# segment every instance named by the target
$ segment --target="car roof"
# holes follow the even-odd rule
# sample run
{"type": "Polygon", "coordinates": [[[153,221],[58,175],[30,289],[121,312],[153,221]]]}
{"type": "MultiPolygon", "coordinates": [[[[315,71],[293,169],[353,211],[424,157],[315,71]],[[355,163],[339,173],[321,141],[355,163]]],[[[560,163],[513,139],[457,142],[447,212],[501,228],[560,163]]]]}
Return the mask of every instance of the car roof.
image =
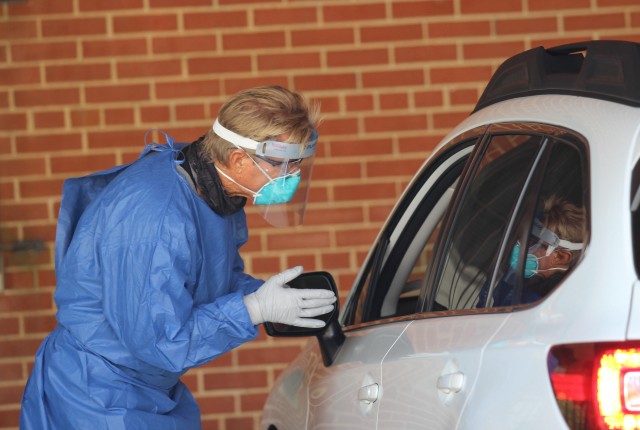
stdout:
{"type": "Polygon", "coordinates": [[[514,56],[504,61],[493,75],[475,107],[474,112],[498,102],[514,98],[545,94],[560,94],[575,95],[606,100],[636,107],[640,105],[640,44],[628,41],[602,40],[600,41],[588,41],[548,48],[537,47],[514,56]]]}

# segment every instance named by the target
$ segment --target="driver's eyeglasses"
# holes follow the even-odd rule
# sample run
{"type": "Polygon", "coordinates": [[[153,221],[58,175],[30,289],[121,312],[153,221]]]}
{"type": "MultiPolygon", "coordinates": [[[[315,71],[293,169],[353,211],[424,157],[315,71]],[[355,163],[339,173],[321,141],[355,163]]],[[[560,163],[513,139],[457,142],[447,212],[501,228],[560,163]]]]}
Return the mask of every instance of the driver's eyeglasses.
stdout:
{"type": "Polygon", "coordinates": [[[296,166],[302,162],[303,158],[293,159],[287,159],[280,161],[273,160],[265,157],[254,154],[255,157],[261,160],[266,162],[272,166],[277,167],[281,166],[286,163],[287,167],[291,167],[296,166]]]}

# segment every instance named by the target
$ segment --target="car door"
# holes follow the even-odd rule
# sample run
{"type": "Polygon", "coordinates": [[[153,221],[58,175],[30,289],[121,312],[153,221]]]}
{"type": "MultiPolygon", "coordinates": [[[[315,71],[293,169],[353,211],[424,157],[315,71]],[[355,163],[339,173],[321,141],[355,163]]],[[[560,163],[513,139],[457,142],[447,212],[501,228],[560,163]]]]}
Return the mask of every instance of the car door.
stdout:
{"type": "MultiPolygon", "coordinates": [[[[473,139],[465,139],[441,151],[424,166],[421,172],[407,189],[400,201],[396,211],[383,228],[365,263],[357,283],[358,293],[350,298],[345,312],[350,315],[344,343],[331,366],[324,366],[319,363],[308,378],[309,411],[307,429],[368,429],[375,428],[382,396],[382,377],[380,364],[409,324],[410,319],[402,320],[401,313],[414,314],[418,301],[419,284],[395,281],[394,290],[384,288],[391,299],[386,299],[386,307],[368,305],[378,300],[367,293],[380,291],[375,288],[383,266],[396,265],[388,259],[395,254],[396,245],[405,242],[405,235],[410,233],[406,226],[419,227],[411,219],[415,210],[426,216],[429,221],[421,223],[419,234],[426,240],[431,237],[433,241],[448,203],[478,134],[476,131],[473,139]]],[[[398,269],[409,274],[415,263],[404,262],[398,269]]],[[[422,249],[415,249],[413,258],[419,259],[422,249]]]]}
{"type": "MultiPolygon", "coordinates": [[[[484,347],[505,324],[518,301],[498,306],[491,303],[492,289],[506,270],[504,264],[510,260],[508,245],[530,228],[542,186],[538,179],[546,174],[553,133],[560,134],[560,130],[547,130],[538,125],[520,124],[501,124],[493,126],[474,139],[474,149],[462,173],[456,181],[455,194],[450,198],[441,197],[440,202],[447,200],[446,211],[436,224],[432,218],[439,211],[438,204],[413,203],[404,207],[403,218],[408,221],[399,224],[391,236],[398,238],[386,246],[383,260],[372,276],[375,280],[357,294],[361,310],[346,309],[356,316],[374,321],[378,328],[399,319],[407,323],[382,360],[380,373],[377,429],[415,428],[456,429],[461,414],[473,390],[483,358],[484,347]]],[[[557,191],[578,194],[581,190],[564,185],[557,174],[547,182],[554,184],[557,191]]],[[[564,165],[556,171],[567,173],[564,165]]],[[[386,243],[382,234],[378,245],[386,243]]]]}

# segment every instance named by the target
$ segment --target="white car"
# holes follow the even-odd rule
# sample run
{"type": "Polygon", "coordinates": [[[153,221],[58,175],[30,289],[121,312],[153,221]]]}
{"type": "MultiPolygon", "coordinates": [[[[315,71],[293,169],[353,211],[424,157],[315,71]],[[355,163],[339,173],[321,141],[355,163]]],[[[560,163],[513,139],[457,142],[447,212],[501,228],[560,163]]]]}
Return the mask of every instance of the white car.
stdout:
{"type": "MultiPolygon", "coordinates": [[[[267,324],[270,336],[317,335],[279,377],[266,403],[261,424],[265,430],[334,429],[488,429],[640,429],[640,65],[640,44],[620,41],[591,41],[547,49],[535,48],[508,59],[495,73],[472,114],[446,137],[412,180],[384,225],[360,271],[342,311],[327,316],[328,326],[322,331],[267,324]]],[[[330,274],[323,272],[305,274],[292,285],[299,288],[335,288],[330,274]]]]}

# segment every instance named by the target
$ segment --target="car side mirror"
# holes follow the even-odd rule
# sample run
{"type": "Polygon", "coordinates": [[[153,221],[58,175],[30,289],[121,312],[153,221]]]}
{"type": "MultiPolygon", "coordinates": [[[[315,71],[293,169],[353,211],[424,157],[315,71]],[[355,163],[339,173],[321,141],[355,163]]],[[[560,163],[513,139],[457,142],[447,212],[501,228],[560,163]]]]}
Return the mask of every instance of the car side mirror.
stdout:
{"type": "MultiPolygon", "coordinates": [[[[336,302],[332,311],[326,314],[315,317],[314,318],[323,320],[326,324],[323,328],[312,328],[298,327],[285,324],[266,322],[264,326],[267,334],[273,337],[291,337],[316,336],[318,339],[320,348],[325,366],[331,365],[344,340],[344,335],[338,321],[339,309],[338,301],[336,302]]],[[[306,289],[325,289],[333,292],[338,296],[337,288],[334,280],[331,274],[327,272],[306,272],[286,284],[291,288],[306,289]]]]}

